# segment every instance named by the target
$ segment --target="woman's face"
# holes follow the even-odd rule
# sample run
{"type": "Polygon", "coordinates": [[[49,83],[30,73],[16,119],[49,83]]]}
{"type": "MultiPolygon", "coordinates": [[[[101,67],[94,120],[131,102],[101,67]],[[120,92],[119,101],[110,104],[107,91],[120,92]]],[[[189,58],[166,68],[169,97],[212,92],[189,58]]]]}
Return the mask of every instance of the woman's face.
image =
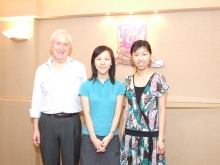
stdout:
{"type": "Polygon", "coordinates": [[[134,63],[134,64],[137,68],[139,70],[143,70],[147,68],[149,68],[150,58],[151,60],[151,55],[149,51],[144,47],[142,47],[136,50],[136,51],[132,53],[132,59],[134,63]]]}
{"type": "Polygon", "coordinates": [[[110,53],[108,51],[104,51],[95,58],[95,66],[98,72],[98,76],[103,76],[108,75],[108,72],[112,64],[111,57],[110,53]]]}

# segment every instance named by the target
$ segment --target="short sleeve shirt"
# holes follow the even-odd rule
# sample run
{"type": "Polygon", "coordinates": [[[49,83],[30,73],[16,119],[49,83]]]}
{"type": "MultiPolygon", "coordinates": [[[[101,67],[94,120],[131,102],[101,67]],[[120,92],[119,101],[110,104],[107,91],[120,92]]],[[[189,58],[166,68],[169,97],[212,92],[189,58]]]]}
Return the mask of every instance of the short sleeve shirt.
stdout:
{"type": "MultiPolygon", "coordinates": [[[[107,136],[110,131],[112,123],[112,121],[114,117],[115,110],[117,98],[118,95],[123,95],[125,94],[125,90],[124,86],[121,82],[116,80],[114,85],[112,84],[109,78],[102,84],[99,80],[99,79],[94,80],[89,80],[83,83],[81,86],[79,93],[80,96],[85,96],[89,98],[90,109],[90,113],[93,123],[95,134],[99,136],[107,136]]],[[[89,134],[85,124],[83,130],[83,134],[89,134]]],[[[118,134],[118,128],[115,133],[116,134],[118,134]]]]}
{"type": "Polygon", "coordinates": [[[152,77],[151,81],[148,81],[148,82],[142,94],[140,99],[140,103],[137,102],[136,94],[135,91],[134,76],[129,76],[125,79],[126,97],[128,101],[127,110],[126,108],[127,113],[126,122],[126,129],[132,130],[135,131],[147,131],[145,132],[154,131],[158,131],[159,127],[158,113],[159,109],[158,102],[158,98],[162,97],[167,91],[169,87],[167,82],[165,78],[162,74],[159,74],[155,73],[152,77]],[[144,118],[140,111],[144,112],[148,119],[146,122],[144,118]]]}

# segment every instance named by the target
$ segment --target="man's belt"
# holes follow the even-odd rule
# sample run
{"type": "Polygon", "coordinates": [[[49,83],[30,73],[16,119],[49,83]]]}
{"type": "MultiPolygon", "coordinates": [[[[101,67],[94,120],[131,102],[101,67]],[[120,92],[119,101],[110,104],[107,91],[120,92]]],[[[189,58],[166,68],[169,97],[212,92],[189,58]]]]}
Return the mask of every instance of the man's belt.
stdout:
{"type": "Polygon", "coordinates": [[[79,113],[58,113],[54,114],[46,114],[52,117],[60,118],[64,118],[71,117],[79,113]]]}

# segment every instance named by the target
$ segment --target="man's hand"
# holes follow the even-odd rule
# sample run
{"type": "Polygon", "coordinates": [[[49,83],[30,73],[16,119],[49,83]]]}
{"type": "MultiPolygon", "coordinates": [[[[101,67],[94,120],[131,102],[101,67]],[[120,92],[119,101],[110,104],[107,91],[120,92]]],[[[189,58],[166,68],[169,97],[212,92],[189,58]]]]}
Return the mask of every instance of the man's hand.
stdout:
{"type": "Polygon", "coordinates": [[[40,133],[38,129],[35,129],[33,133],[33,138],[32,136],[33,143],[37,146],[39,146],[40,142],[40,133]]]}

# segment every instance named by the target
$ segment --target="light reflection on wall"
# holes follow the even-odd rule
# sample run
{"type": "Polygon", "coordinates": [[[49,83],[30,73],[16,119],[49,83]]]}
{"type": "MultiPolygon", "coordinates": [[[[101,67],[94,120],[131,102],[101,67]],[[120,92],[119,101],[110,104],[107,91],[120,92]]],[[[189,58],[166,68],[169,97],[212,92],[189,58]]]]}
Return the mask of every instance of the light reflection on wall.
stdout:
{"type": "Polygon", "coordinates": [[[150,21],[156,23],[160,23],[165,20],[163,18],[161,15],[157,14],[152,14],[151,18],[150,16],[150,21]]]}
{"type": "Polygon", "coordinates": [[[142,18],[138,15],[129,15],[125,17],[120,23],[121,24],[135,24],[135,23],[139,24],[143,23],[143,19],[140,19],[142,18]]]}
{"type": "Polygon", "coordinates": [[[110,24],[115,22],[115,19],[111,16],[106,16],[106,17],[103,22],[105,24],[110,24]]]}

